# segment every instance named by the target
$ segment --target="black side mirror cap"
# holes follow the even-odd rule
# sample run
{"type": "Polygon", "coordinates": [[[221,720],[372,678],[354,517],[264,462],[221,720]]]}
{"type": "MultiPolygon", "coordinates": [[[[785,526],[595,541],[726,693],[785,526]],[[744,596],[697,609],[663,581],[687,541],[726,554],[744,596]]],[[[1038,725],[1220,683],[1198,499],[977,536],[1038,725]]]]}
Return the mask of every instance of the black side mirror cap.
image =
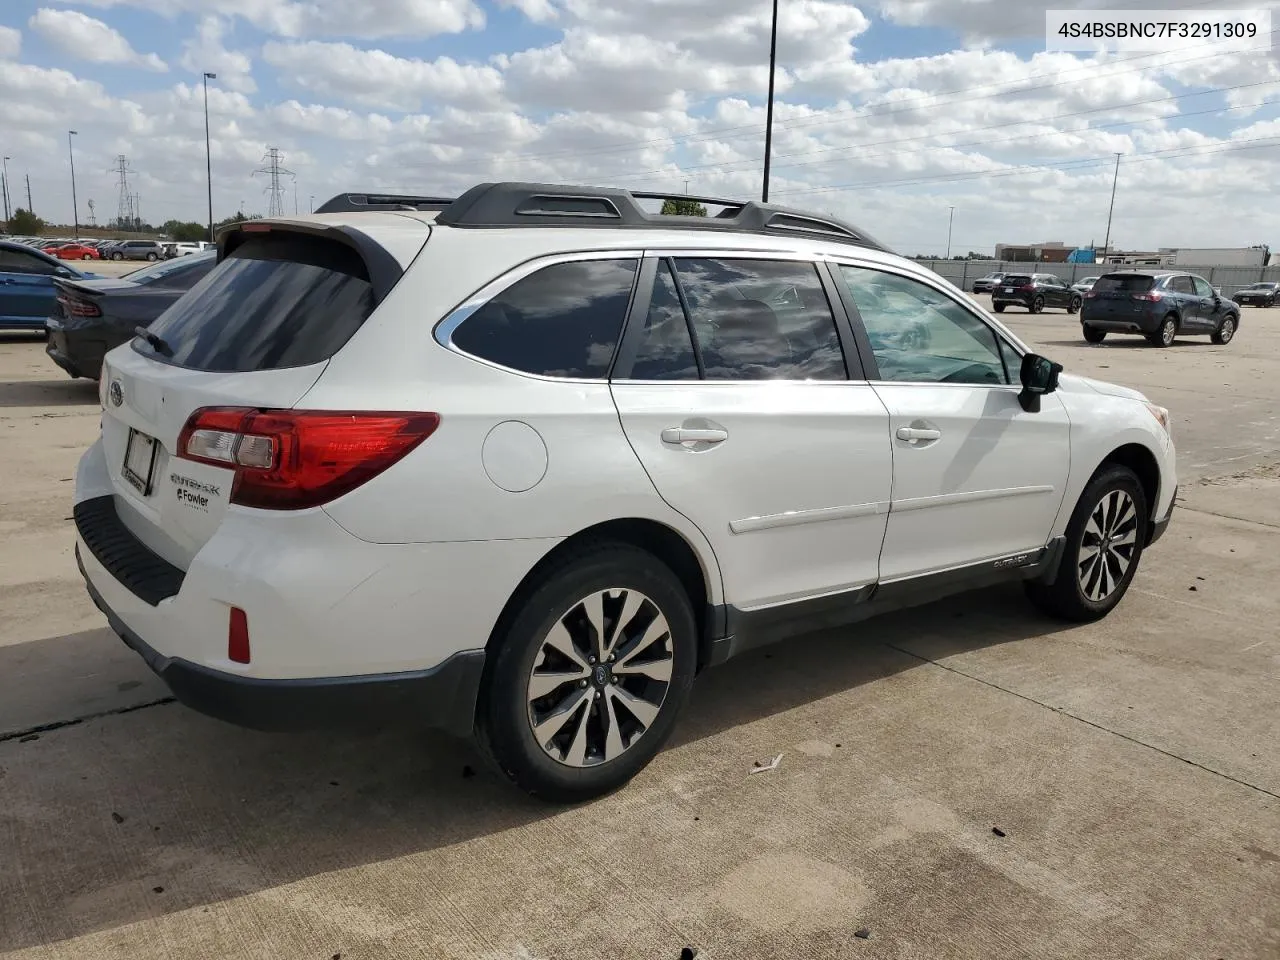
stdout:
{"type": "Polygon", "coordinates": [[[1041,408],[1041,397],[1058,389],[1059,378],[1064,366],[1037,354],[1029,353],[1023,357],[1020,372],[1022,390],[1019,395],[1019,402],[1025,412],[1038,413],[1041,408]]]}

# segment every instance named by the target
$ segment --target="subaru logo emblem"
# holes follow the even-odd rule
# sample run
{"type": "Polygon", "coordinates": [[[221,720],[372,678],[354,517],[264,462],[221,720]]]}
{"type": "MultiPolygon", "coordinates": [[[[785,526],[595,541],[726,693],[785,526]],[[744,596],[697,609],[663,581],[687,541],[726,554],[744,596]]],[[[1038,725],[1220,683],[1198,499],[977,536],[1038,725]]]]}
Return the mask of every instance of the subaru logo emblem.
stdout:
{"type": "Polygon", "coordinates": [[[124,401],[122,383],[118,379],[111,381],[109,388],[109,395],[112,405],[116,407],[120,407],[124,401]]]}

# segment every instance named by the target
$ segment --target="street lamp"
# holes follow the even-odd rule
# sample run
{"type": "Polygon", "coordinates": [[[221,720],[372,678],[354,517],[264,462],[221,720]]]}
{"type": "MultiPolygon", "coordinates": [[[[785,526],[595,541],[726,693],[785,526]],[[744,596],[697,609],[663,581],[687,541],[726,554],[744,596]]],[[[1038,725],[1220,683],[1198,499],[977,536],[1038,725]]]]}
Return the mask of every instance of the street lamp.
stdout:
{"type": "Polygon", "coordinates": [[[74,239],[78,240],[79,225],[78,220],[78,202],[76,196],[76,191],[74,165],[74,157],[71,137],[78,135],[78,131],[68,130],[68,143],[73,201],[74,239]]]}
{"type": "Polygon", "coordinates": [[[1115,155],[1116,159],[1115,170],[1113,176],[1113,186],[1110,203],[1106,233],[1106,238],[1104,241],[1104,255],[1109,254],[1109,241],[1110,237],[1116,192],[1116,188],[1118,183],[1118,171],[1122,154],[1117,152],[1115,155]]]}
{"type": "Polygon", "coordinates": [[[310,198],[310,202],[309,213],[314,213],[314,204],[315,196],[311,194],[310,198]]]}
{"type": "Polygon", "coordinates": [[[945,259],[950,260],[951,254],[952,227],[953,223],[955,206],[949,206],[950,211],[947,240],[946,254],[945,259]]]}
{"type": "Polygon", "coordinates": [[[213,224],[212,195],[211,162],[210,134],[208,104],[208,80],[217,78],[216,73],[204,72],[202,80],[204,93],[204,114],[206,138],[206,152],[208,203],[208,229],[210,242],[214,241],[213,224]]]}
{"type": "Polygon", "coordinates": [[[3,188],[3,198],[4,214],[6,226],[11,217],[11,213],[9,195],[9,181],[7,171],[7,162],[10,157],[4,155],[3,160],[3,178],[2,182],[3,188]]]}
{"type": "Polygon", "coordinates": [[[778,18],[778,0],[773,0],[769,72],[765,149],[763,176],[762,201],[767,203],[769,199],[770,175],[774,104],[778,18]]]}

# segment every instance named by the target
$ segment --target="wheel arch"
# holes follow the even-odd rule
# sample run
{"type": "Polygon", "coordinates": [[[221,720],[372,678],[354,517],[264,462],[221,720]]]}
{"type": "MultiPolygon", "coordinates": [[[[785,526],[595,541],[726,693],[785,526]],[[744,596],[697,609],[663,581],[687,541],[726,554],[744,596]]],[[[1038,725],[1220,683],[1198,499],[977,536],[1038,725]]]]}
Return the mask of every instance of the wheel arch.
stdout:
{"type": "Polygon", "coordinates": [[[1094,472],[1094,476],[1108,465],[1120,465],[1132,470],[1138,478],[1148,503],[1148,510],[1154,513],[1158,509],[1161,479],[1159,461],[1155,454],[1144,444],[1136,442],[1129,442],[1113,450],[1105,456],[1094,472]]]}
{"type": "Polygon", "coordinates": [[[663,563],[675,574],[687,591],[697,624],[699,638],[698,661],[699,670],[708,663],[714,640],[724,635],[723,605],[713,602],[720,592],[712,578],[719,579],[719,571],[713,560],[705,560],[686,536],[669,525],[650,518],[631,517],[604,521],[583,529],[563,540],[550,550],[530,569],[513,590],[496,621],[486,645],[486,651],[492,653],[523,600],[550,570],[555,569],[564,558],[592,543],[611,542],[629,545],[645,551],[663,563]]]}

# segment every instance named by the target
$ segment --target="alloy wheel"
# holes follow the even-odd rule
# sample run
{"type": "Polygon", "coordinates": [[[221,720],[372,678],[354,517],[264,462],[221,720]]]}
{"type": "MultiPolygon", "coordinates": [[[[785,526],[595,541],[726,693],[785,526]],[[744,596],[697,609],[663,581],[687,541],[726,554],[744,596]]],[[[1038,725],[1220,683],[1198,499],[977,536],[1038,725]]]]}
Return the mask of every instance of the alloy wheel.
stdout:
{"type": "Polygon", "coordinates": [[[1222,344],[1228,343],[1233,338],[1235,327],[1235,322],[1233,318],[1229,317],[1223,321],[1219,331],[1219,338],[1222,344]]]}
{"type": "Polygon", "coordinates": [[[1091,601],[1098,603],[1107,599],[1119,586],[1132,564],[1137,548],[1138,514],[1132,497],[1123,490],[1111,490],[1102,497],[1090,515],[1085,527],[1077,557],[1077,577],[1082,593],[1091,601]]]}
{"type": "Polygon", "coordinates": [[[1176,336],[1176,323],[1171,320],[1167,320],[1162,326],[1160,330],[1161,341],[1167,346],[1172,344],[1176,336]]]}
{"type": "Polygon", "coordinates": [[[646,595],[630,588],[611,588],[591,594],[571,605],[543,638],[527,683],[528,720],[535,740],[550,757],[570,767],[590,767],[610,762],[631,748],[653,726],[665,702],[675,662],[671,629],[660,608],[646,595]]]}

